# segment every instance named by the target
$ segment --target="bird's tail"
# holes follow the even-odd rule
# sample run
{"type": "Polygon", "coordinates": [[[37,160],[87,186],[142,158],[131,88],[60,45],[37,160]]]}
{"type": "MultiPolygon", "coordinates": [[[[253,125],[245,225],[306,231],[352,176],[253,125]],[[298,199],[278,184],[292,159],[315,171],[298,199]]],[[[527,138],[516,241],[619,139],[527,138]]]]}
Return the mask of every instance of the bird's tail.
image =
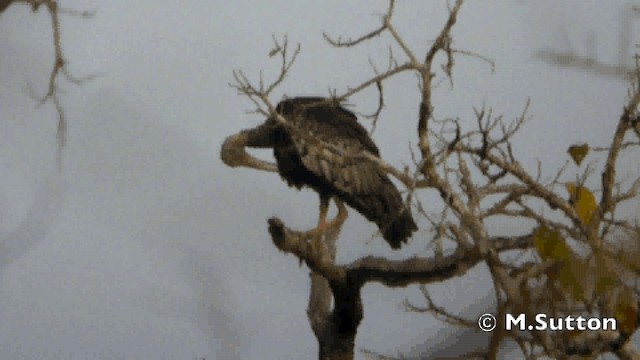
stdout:
{"type": "Polygon", "coordinates": [[[390,222],[387,221],[383,226],[379,226],[385,239],[393,249],[399,249],[417,229],[417,225],[412,217],[411,212],[406,209],[402,209],[398,215],[390,222]]]}

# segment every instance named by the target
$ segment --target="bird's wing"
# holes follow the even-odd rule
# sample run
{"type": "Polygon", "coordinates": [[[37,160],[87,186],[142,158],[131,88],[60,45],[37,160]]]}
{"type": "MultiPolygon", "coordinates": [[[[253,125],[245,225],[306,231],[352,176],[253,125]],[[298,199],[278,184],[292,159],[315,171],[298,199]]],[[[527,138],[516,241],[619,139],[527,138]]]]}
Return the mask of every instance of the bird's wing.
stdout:
{"type": "Polygon", "coordinates": [[[389,181],[385,173],[374,162],[361,155],[365,152],[378,157],[378,150],[364,128],[359,125],[353,114],[341,108],[330,107],[316,111],[311,109],[304,112],[302,121],[297,121],[291,132],[291,137],[305,167],[313,173],[341,192],[349,194],[371,194],[382,190],[385,184],[389,181]]]}

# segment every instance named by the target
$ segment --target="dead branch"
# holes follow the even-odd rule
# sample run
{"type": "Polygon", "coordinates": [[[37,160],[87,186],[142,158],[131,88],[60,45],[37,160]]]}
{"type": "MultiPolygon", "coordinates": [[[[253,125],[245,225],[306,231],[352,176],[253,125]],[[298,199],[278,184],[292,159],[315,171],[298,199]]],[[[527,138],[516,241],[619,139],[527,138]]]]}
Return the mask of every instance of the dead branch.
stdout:
{"type": "Polygon", "coordinates": [[[387,28],[387,23],[386,19],[391,17],[394,8],[395,0],[390,0],[388,9],[386,15],[383,16],[383,23],[381,27],[361,36],[355,40],[349,39],[343,42],[340,38],[334,39],[326,33],[323,33],[323,36],[327,42],[336,47],[352,47],[357,45],[365,41],[370,40],[382,34],[387,28]]]}
{"type": "MultiPolygon", "coordinates": [[[[344,283],[348,281],[355,286],[361,286],[370,282],[378,282],[390,287],[402,287],[417,283],[423,284],[437,282],[462,275],[484,259],[474,248],[465,249],[461,247],[454,253],[439,260],[416,257],[404,260],[390,260],[382,257],[368,256],[345,265],[337,265],[314,253],[309,243],[313,233],[295,231],[286,227],[282,221],[273,217],[269,222],[269,229],[273,242],[280,250],[294,255],[306,263],[311,270],[334,282],[344,283]]],[[[517,237],[500,237],[492,238],[491,242],[497,252],[529,248],[532,244],[531,235],[517,237]]]]}
{"type": "Polygon", "coordinates": [[[57,156],[58,168],[61,169],[62,163],[62,153],[66,140],[66,134],[67,124],[62,104],[57,92],[57,80],[61,72],[69,82],[76,84],[80,84],[85,81],[93,79],[94,75],[83,78],[77,78],[71,75],[67,67],[67,63],[63,54],[61,37],[59,13],[86,18],[92,17],[95,13],[87,11],[82,12],[61,8],[56,0],[7,0],[0,2],[0,14],[12,3],[21,4],[27,4],[31,6],[33,12],[37,11],[41,5],[45,6],[50,16],[53,36],[54,54],[54,63],[51,71],[49,77],[47,93],[37,101],[41,105],[51,100],[55,107],[58,117],[56,136],[57,142],[57,156]]]}
{"type": "Polygon", "coordinates": [[[221,148],[220,157],[225,164],[231,167],[238,167],[242,166],[270,172],[277,172],[277,166],[276,164],[261,160],[247,153],[246,146],[248,139],[246,130],[226,138],[221,148]]]}
{"type": "Polygon", "coordinates": [[[632,78],[636,70],[631,67],[620,64],[607,64],[589,56],[582,56],[577,54],[572,51],[556,51],[549,49],[543,49],[535,52],[535,58],[563,68],[572,68],[599,75],[615,78],[622,80],[628,80],[632,78]]]}
{"type": "MultiPolygon", "coordinates": [[[[388,69],[381,73],[372,62],[373,76],[341,94],[333,91],[329,101],[342,103],[350,96],[375,84],[379,94],[378,107],[374,114],[374,127],[384,103],[382,83],[402,72],[411,71],[419,75],[421,96],[417,130],[419,154],[412,159],[416,171],[402,171],[367,153],[347,154],[329,144],[317,144],[356,161],[371,161],[407,186],[409,200],[417,189],[430,188],[437,191],[445,206],[438,218],[426,213],[419,198],[414,200],[415,209],[436,229],[433,242],[441,246],[432,258],[414,258],[396,261],[370,256],[342,265],[335,264],[335,254],[317,242],[318,233],[290,230],[277,218],[269,219],[269,230],[273,242],[281,251],[295,255],[312,270],[312,295],[318,299],[310,299],[308,314],[312,328],[322,347],[332,340],[351,347],[362,313],[359,290],[368,282],[377,282],[390,287],[433,283],[463,275],[480,262],[487,262],[494,284],[499,312],[521,313],[535,319],[533,312],[541,303],[530,282],[538,281],[553,292],[561,291],[556,280],[543,280],[563,264],[555,260],[542,260],[524,265],[521,261],[505,260],[504,251],[532,249],[534,234],[508,238],[489,235],[485,220],[497,216],[530,219],[571,239],[581,241],[595,249],[612,227],[631,229],[632,225],[614,218],[615,205],[637,197],[640,181],[635,181],[627,192],[620,191],[620,184],[615,182],[615,164],[620,151],[634,144],[623,141],[626,132],[639,130],[637,108],[640,101],[640,92],[633,90],[608,151],[609,156],[603,174],[603,191],[597,219],[585,225],[577,212],[574,199],[556,191],[567,169],[564,165],[543,184],[541,167],[531,172],[525,170],[514,155],[512,139],[524,123],[529,103],[513,122],[506,123],[502,116],[493,116],[491,109],[475,109],[476,128],[466,131],[459,119],[435,120],[432,99],[435,58],[438,53],[446,56],[441,72],[452,82],[455,54],[476,55],[471,52],[453,49],[451,32],[463,1],[457,0],[450,10],[446,23],[421,63],[418,56],[409,48],[392,23],[395,1],[391,0],[380,26],[354,40],[336,39],[324,34],[326,41],[334,47],[349,48],[378,37],[387,31],[407,59],[399,63],[390,52],[388,69]],[[557,221],[534,208],[539,200],[545,208],[561,211],[568,222],[557,221]],[[445,256],[441,243],[445,239],[457,244],[453,253],[445,256]],[[432,130],[433,122],[443,124],[439,132],[432,130]],[[342,338],[331,338],[326,331],[340,333],[342,338]],[[486,201],[493,201],[491,206],[485,207],[486,201]],[[601,221],[606,224],[599,233],[601,221]]],[[[514,339],[529,359],[543,354],[564,359],[572,351],[580,354],[579,346],[569,347],[566,337],[543,332],[530,332],[527,336],[503,332],[492,337],[485,356],[494,357],[505,337],[514,339]]],[[[258,113],[271,117],[286,127],[288,121],[276,113],[267,96],[285,77],[295,57],[289,59],[285,54],[287,42],[280,43],[274,39],[275,47],[269,55],[281,54],[281,71],[275,82],[266,86],[261,79],[255,87],[241,71],[234,72],[236,83],[231,85],[253,101],[258,113]]],[[[221,150],[221,159],[229,166],[246,166],[268,171],[276,171],[275,164],[254,158],[245,151],[248,129],[226,139],[221,150]]],[[[473,326],[470,321],[449,314],[426,295],[427,307],[411,309],[428,311],[445,320],[473,326]]],[[[545,304],[567,311],[579,309],[566,293],[545,304]]],[[[628,354],[623,340],[618,348],[607,345],[605,340],[598,339],[594,354],[605,351],[628,354]]],[[[588,165],[576,178],[577,186],[582,186],[595,169],[588,165]]],[[[583,303],[589,312],[594,301],[583,303]]],[[[325,238],[328,248],[333,243],[325,238]]]]}
{"type": "Polygon", "coordinates": [[[477,320],[469,320],[457,315],[452,314],[445,309],[444,307],[436,305],[429,293],[425,285],[421,285],[420,289],[427,303],[427,306],[418,306],[411,303],[407,300],[405,300],[404,305],[408,311],[417,312],[429,312],[446,323],[457,326],[460,326],[474,329],[477,328],[477,320]]]}

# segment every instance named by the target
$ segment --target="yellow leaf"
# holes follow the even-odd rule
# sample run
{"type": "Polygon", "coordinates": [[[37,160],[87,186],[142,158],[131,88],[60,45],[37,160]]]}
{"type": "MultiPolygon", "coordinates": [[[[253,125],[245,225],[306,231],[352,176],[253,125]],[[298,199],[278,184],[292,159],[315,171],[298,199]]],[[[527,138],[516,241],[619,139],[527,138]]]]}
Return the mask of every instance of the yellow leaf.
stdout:
{"type": "Polygon", "coordinates": [[[579,166],[588,153],[590,149],[588,144],[584,143],[585,144],[578,145],[576,144],[569,147],[568,152],[576,164],[579,166]]]}
{"type": "Polygon", "coordinates": [[[640,273],[640,252],[637,248],[630,246],[632,248],[626,248],[622,251],[619,251],[617,255],[620,263],[625,267],[637,273],[640,273]]]}
{"type": "Polygon", "coordinates": [[[627,287],[625,287],[619,295],[614,310],[614,316],[617,322],[618,328],[619,331],[631,334],[637,329],[637,312],[638,314],[637,302],[634,291],[627,287]]]}
{"type": "Polygon", "coordinates": [[[570,200],[580,220],[585,224],[589,224],[597,207],[595,197],[589,189],[583,186],[577,186],[572,182],[566,183],[566,188],[570,196],[570,200]]]}
{"type": "Polygon", "coordinates": [[[594,255],[595,260],[594,275],[596,279],[595,286],[595,293],[598,295],[607,295],[620,284],[620,271],[617,265],[617,260],[613,260],[610,256],[603,252],[598,251],[594,255]]]}
{"type": "Polygon", "coordinates": [[[571,256],[571,252],[559,231],[550,229],[542,224],[535,232],[533,236],[534,245],[541,258],[545,260],[547,259],[558,260],[568,260],[571,256]]]}
{"type": "Polygon", "coordinates": [[[557,276],[558,282],[564,291],[565,290],[571,297],[571,298],[577,301],[581,301],[585,300],[585,288],[587,285],[588,277],[584,276],[586,274],[590,271],[587,263],[579,258],[571,258],[568,262],[564,262],[561,266],[557,276]]]}

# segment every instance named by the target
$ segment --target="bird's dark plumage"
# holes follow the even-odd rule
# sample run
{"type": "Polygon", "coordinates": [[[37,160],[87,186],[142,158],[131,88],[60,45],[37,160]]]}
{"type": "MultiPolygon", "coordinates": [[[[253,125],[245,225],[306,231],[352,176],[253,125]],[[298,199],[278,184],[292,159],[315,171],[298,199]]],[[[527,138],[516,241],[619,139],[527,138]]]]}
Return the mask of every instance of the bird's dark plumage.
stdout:
{"type": "Polygon", "coordinates": [[[263,125],[249,131],[249,146],[258,147],[273,147],[280,176],[290,185],[300,188],[307,185],[320,194],[321,202],[335,196],[342,200],[378,226],[384,238],[392,248],[398,249],[417,228],[409,210],[405,208],[401,195],[384,171],[376,164],[359,155],[364,151],[379,158],[379,150],[367,133],[366,129],[359,124],[355,115],[329,99],[317,97],[299,97],[281,101],[275,111],[287,120],[287,124],[283,124],[270,117],[263,125]]]}

